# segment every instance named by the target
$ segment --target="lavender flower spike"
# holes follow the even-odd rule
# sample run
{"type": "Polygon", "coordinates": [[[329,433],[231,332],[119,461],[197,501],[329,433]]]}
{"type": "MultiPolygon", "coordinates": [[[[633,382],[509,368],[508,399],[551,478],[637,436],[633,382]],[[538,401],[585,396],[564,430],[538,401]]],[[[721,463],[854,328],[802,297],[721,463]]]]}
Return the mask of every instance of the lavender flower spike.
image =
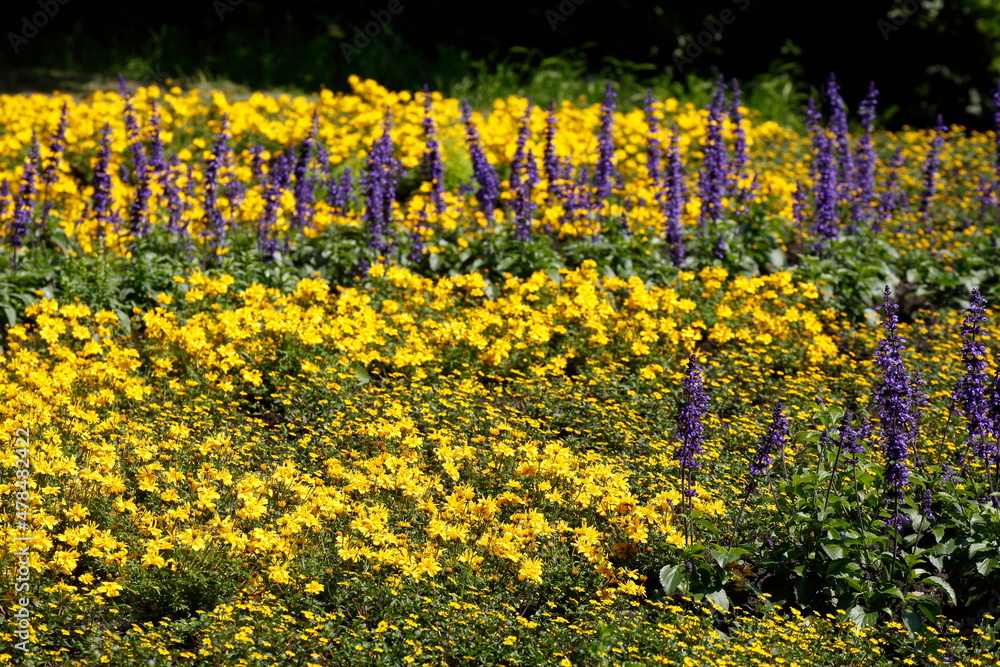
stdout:
{"type": "Polygon", "coordinates": [[[693,354],[689,357],[687,369],[682,382],[682,398],[679,409],[677,435],[680,445],[676,450],[675,457],[681,468],[684,487],[682,493],[689,497],[696,495],[691,478],[691,472],[701,466],[697,458],[703,454],[704,434],[703,420],[708,410],[709,400],[704,388],[702,373],[693,354]]]}
{"type": "Polygon", "coordinates": [[[752,477],[747,486],[747,494],[757,489],[757,477],[766,474],[773,460],[773,454],[784,450],[788,443],[788,419],[783,410],[783,403],[777,403],[773,410],[771,423],[764,437],[758,442],[753,460],[750,465],[749,470],[752,477]]]}
{"type": "Polygon", "coordinates": [[[972,290],[971,298],[962,329],[962,357],[966,372],[953,393],[953,401],[959,406],[965,417],[967,424],[967,443],[971,448],[974,456],[989,464],[995,462],[998,452],[996,443],[994,439],[995,425],[990,418],[985,388],[987,379],[986,370],[986,350],[981,340],[983,333],[980,324],[987,321],[985,314],[986,300],[977,288],[972,290]]]}
{"type": "Polygon", "coordinates": [[[887,488],[886,500],[903,501],[904,489],[909,479],[908,458],[918,432],[916,408],[921,401],[911,376],[905,367],[902,356],[905,341],[897,332],[898,318],[894,311],[899,307],[891,299],[891,289],[885,286],[883,304],[876,308],[881,312],[886,336],[879,341],[875,356],[876,362],[882,372],[882,378],[875,387],[873,399],[878,411],[880,434],[879,438],[885,461],[884,477],[887,488]]]}

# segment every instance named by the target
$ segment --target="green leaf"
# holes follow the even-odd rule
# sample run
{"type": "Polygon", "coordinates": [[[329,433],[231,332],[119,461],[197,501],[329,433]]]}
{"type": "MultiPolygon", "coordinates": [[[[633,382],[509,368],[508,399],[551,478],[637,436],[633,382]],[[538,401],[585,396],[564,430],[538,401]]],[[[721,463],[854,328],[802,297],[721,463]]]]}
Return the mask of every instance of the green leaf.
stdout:
{"type": "Polygon", "coordinates": [[[949,583],[937,576],[931,576],[924,579],[923,582],[933,584],[942,590],[947,594],[953,605],[957,605],[957,597],[955,591],[949,583]]]}
{"type": "Polygon", "coordinates": [[[669,596],[677,591],[683,581],[686,568],[684,564],[679,564],[672,566],[665,566],[660,570],[659,577],[660,582],[665,594],[669,596]]]}
{"type": "Polygon", "coordinates": [[[730,601],[724,589],[718,589],[720,590],[705,594],[705,598],[709,600],[714,604],[724,610],[728,611],[730,607],[730,601]]]}
{"type": "Polygon", "coordinates": [[[840,545],[834,544],[821,544],[822,549],[830,559],[836,560],[844,557],[844,550],[840,545]]]}
{"type": "Polygon", "coordinates": [[[908,608],[907,608],[902,611],[902,624],[909,632],[916,633],[922,629],[923,623],[920,614],[913,610],[908,608]]]}
{"type": "Polygon", "coordinates": [[[976,568],[981,575],[986,576],[996,568],[998,562],[996,558],[990,558],[977,563],[976,568]]]}
{"type": "Polygon", "coordinates": [[[871,627],[875,625],[878,619],[878,612],[868,612],[864,607],[856,606],[849,610],[848,615],[849,620],[862,627],[871,627]]]}

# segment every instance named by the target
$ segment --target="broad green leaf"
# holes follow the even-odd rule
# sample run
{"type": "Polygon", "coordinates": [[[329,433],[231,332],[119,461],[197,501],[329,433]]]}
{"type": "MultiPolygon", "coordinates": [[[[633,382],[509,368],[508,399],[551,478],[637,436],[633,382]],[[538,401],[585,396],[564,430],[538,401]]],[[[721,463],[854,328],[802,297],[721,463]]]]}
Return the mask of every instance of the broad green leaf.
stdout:
{"type": "Polygon", "coordinates": [[[924,579],[924,582],[933,584],[942,590],[947,594],[953,605],[957,605],[957,597],[955,591],[949,583],[937,576],[931,576],[924,579]]]}
{"type": "Polygon", "coordinates": [[[907,608],[902,611],[902,625],[910,632],[917,633],[922,629],[923,625],[920,614],[911,609],[907,608]]]}
{"type": "Polygon", "coordinates": [[[672,566],[665,566],[660,570],[659,577],[660,582],[665,594],[669,596],[677,591],[683,581],[685,569],[684,563],[672,566]]]}
{"type": "Polygon", "coordinates": [[[705,598],[709,600],[714,604],[724,610],[728,611],[730,607],[730,601],[724,589],[719,589],[719,590],[706,594],[705,598]]]}
{"type": "Polygon", "coordinates": [[[844,550],[840,545],[827,543],[829,544],[822,544],[821,547],[828,557],[834,560],[840,559],[844,557],[844,550]]]}

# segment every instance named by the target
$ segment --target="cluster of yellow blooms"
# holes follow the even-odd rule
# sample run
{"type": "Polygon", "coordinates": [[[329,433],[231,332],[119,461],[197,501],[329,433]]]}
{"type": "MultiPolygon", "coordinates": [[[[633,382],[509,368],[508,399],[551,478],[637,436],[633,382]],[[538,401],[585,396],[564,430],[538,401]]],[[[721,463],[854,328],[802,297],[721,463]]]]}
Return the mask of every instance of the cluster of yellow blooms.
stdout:
{"type": "MultiPolygon", "coordinates": [[[[882,648],[876,634],[838,617],[772,611],[731,620],[731,635],[721,635],[701,607],[645,600],[658,586],[646,564],[685,544],[678,481],[670,477],[676,443],[662,425],[675,406],[687,357],[702,361],[714,403],[693,507],[705,523],[727,522],[770,401],[783,396],[792,420],[811,422],[811,401],[837,402],[850,392],[863,404],[874,373],[871,360],[842,345],[850,325],[821,302],[819,287],[784,270],[750,278],[713,266],[685,272],[660,285],[600,273],[591,260],[577,267],[517,277],[470,272],[432,279],[400,266],[375,262],[361,281],[339,287],[313,276],[284,291],[255,283],[237,290],[233,275],[192,271],[125,327],[124,314],[46,298],[26,308],[27,320],[7,330],[0,373],[0,434],[30,429],[30,541],[5,509],[0,510],[0,568],[9,568],[25,544],[38,607],[30,638],[50,663],[87,664],[91,660],[58,648],[65,637],[88,634],[102,663],[146,662],[160,655],[225,664],[411,662],[454,665],[472,635],[498,636],[497,656],[461,658],[501,664],[610,664],[659,658],[634,639],[641,635],[676,664],[875,664],[882,648]],[[385,593],[412,598],[424,612],[391,617],[385,593]],[[160,616],[196,616],[187,634],[160,616]],[[526,643],[549,636],[553,649],[536,656],[526,643]],[[438,628],[456,628],[446,641],[438,628]]],[[[203,189],[217,119],[225,113],[238,158],[224,167],[240,182],[253,183],[251,144],[287,146],[308,136],[314,117],[330,163],[360,169],[388,108],[394,117],[392,138],[403,167],[415,168],[425,150],[423,100],[354,78],[350,96],[323,92],[315,99],[257,94],[239,101],[196,91],[140,89],[130,102],[141,119],[160,114],[159,138],[191,169],[177,175],[186,231],[194,239],[204,230],[203,189]]],[[[65,96],[0,96],[0,181],[20,182],[33,128],[55,133],[63,103],[67,107],[66,159],[43,194],[58,224],[88,252],[101,230],[83,172],[94,169],[101,125],[111,122],[114,155],[128,153],[122,95],[100,92],[82,103],[65,96]]],[[[808,180],[807,166],[784,157],[802,151],[803,138],[774,124],[744,120],[760,193],[774,195],[772,213],[791,217],[795,182],[808,180]]],[[[659,234],[663,224],[644,165],[648,129],[641,110],[615,115],[616,162],[625,179],[621,199],[649,203],[629,210],[631,228],[659,234]]],[[[933,399],[949,395],[959,374],[958,315],[899,327],[934,343],[913,353],[933,399]]],[[[557,151],[577,164],[594,164],[600,108],[566,103],[558,111],[557,151]]],[[[487,159],[510,162],[527,99],[496,100],[490,115],[476,115],[487,159]]],[[[434,94],[433,111],[445,163],[460,170],[467,161],[458,101],[434,94]]],[[[655,107],[677,127],[681,151],[696,157],[705,131],[705,111],[668,99],[655,107]]],[[[252,226],[264,215],[265,189],[258,181],[236,201],[219,197],[235,222],[252,226]]],[[[447,209],[422,229],[456,230],[461,218],[487,226],[468,198],[446,191],[447,209]]],[[[360,215],[318,201],[310,235],[334,225],[360,226],[360,215]]],[[[566,237],[591,233],[585,222],[567,222],[557,203],[535,221],[566,237]]],[[[14,498],[18,454],[0,449],[0,499],[14,498]]],[[[944,150],[944,168],[954,170],[986,141],[976,134],[944,150]]],[[[417,230],[427,187],[396,209],[405,226],[417,230]]],[[[546,113],[534,109],[528,149],[541,156],[546,113]]],[[[16,663],[9,619],[1,618],[0,663],[16,663]]],[[[153,182],[149,216],[163,221],[169,203],[160,182],[153,182]]],[[[921,156],[927,133],[899,133],[905,157],[921,156]]],[[[928,431],[917,445],[926,460],[949,456],[928,431]]],[[[129,200],[131,187],[112,169],[112,196],[120,206],[129,200]]],[[[287,229],[294,195],[283,193],[277,230],[287,229]]],[[[997,654],[971,653],[967,665],[1000,664],[997,654]]],[[[851,331],[858,345],[870,351],[877,333],[851,331]]],[[[0,195],[0,212],[13,208],[15,192],[0,195]]],[[[692,196],[685,219],[694,222],[700,203],[692,196]]],[[[0,607],[14,600],[0,581],[0,607]]],[[[940,243],[967,232],[941,231],[940,243]]],[[[42,141],[42,163],[53,156],[42,141]]]]}

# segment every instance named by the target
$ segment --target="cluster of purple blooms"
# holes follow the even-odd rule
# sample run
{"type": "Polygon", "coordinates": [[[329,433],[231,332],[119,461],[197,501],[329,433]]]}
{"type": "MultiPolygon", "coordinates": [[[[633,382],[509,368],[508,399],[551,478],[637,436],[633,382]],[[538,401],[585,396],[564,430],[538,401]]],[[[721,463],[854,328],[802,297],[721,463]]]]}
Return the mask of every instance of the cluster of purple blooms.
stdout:
{"type": "MultiPolygon", "coordinates": [[[[93,180],[94,193],[86,212],[99,226],[140,239],[149,233],[154,195],[165,205],[167,230],[187,239],[187,201],[197,188],[202,198],[204,236],[210,249],[224,248],[235,211],[249,184],[237,180],[227,123],[223,117],[200,181],[174,156],[166,157],[155,100],[145,129],[123,81],[122,92],[128,159],[112,165],[109,128],[103,128],[93,180]],[[114,202],[110,183],[117,167],[130,190],[127,202],[114,202]],[[188,197],[184,197],[180,184],[186,179],[188,197]]],[[[468,102],[461,105],[474,184],[463,184],[458,193],[472,191],[486,221],[495,222],[499,208],[508,206],[515,238],[528,242],[535,228],[539,188],[549,204],[561,206],[560,224],[607,222],[614,194],[622,192],[623,177],[615,163],[616,91],[608,81],[600,109],[595,161],[591,166],[575,164],[556,150],[558,126],[554,105],[549,106],[545,121],[544,150],[538,165],[531,143],[531,105],[521,121],[509,180],[505,185],[489,160],[468,102]]],[[[391,120],[387,112],[382,134],[373,144],[358,184],[347,166],[334,175],[315,112],[309,134],[299,142],[272,152],[265,160],[263,146],[249,146],[250,168],[255,184],[262,188],[266,209],[257,226],[258,245],[263,261],[272,261],[278,245],[275,237],[284,193],[289,190],[295,199],[289,226],[294,232],[314,227],[317,190],[324,190],[326,202],[339,215],[360,204],[371,253],[382,256],[394,246],[398,187],[404,173],[390,138],[391,120]]],[[[876,195],[876,156],[873,137],[878,92],[872,84],[858,109],[862,133],[855,141],[848,133],[848,110],[833,74],[823,90],[829,109],[828,127],[813,102],[805,115],[813,146],[811,186],[800,183],[795,191],[794,216],[801,235],[812,234],[817,248],[864,225],[877,233],[897,211],[910,207],[901,183],[902,152],[890,161],[881,195],[876,195]]],[[[744,214],[757,195],[756,181],[746,184],[752,174],[739,83],[720,78],[714,87],[694,185],[701,201],[698,230],[715,258],[726,258],[732,239],[707,226],[729,214],[744,214]],[[733,200],[739,208],[726,211],[733,200]]],[[[689,195],[687,169],[675,126],[665,138],[651,90],[644,101],[647,127],[646,169],[663,222],[662,231],[671,262],[680,267],[687,257],[683,219],[689,195]]],[[[16,250],[23,247],[36,219],[41,234],[55,199],[48,197],[66,147],[67,111],[65,104],[43,165],[35,136],[19,184],[0,187],[2,214],[9,218],[6,241],[16,250]]],[[[425,87],[423,129],[426,146],[418,177],[429,186],[432,210],[421,214],[417,227],[426,228],[429,214],[443,215],[447,207],[444,190],[445,168],[430,96],[425,87]]],[[[931,214],[947,129],[940,121],[924,162],[920,210],[926,220],[931,214]]],[[[997,178],[981,179],[979,199],[982,211],[995,207],[1000,176],[1000,146],[998,142],[997,178]]],[[[635,203],[631,197],[620,197],[624,213],[617,222],[624,234],[629,232],[627,213],[635,203]]],[[[410,238],[423,245],[423,232],[410,238]]],[[[546,218],[543,233],[554,232],[546,218]]],[[[1000,85],[993,96],[1000,107],[1000,85]]]]}
{"type": "MultiPolygon", "coordinates": [[[[820,440],[821,449],[833,444],[846,464],[856,465],[867,441],[878,443],[883,461],[884,500],[892,513],[885,524],[896,532],[909,523],[909,517],[901,511],[911,473],[910,462],[919,432],[919,411],[927,402],[919,375],[908,370],[903,359],[905,340],[898,332],[897,304],[892,300],[890,287],[885,286],[882,304],[878,306],[885,335],[878,342],[874,359],[882,374],[873,391],[877,431],[867,419],[854,426],[854,415],[849,411],[842,415],[834,436],[830,430],[823,429],[820,440]]],[[[984,464],[992,491],[997,492],[992,470],[1000,464],[1000,367],[988,389],[986,350],[981,340],[983,333],[981,325],[987,321],[985,314],[986,301],[978,288],[972,290],[962,330],[964,375],[955,388],[952,400],[966,419],[966,444],[973,456],[984,464]]],[[[678,442],[674,457],[680,469],[681,493],[686,497],[694,496],[693,472],[699,468],[705,440],[704,422],[708,414],[709,398],[705,392],[702,371],[691,354],[682,382],[675,437],[678,442]]],[[[756,445],[749,466],[750,477],[745,490],[747,497],[758,488],[760,478],[767,475],[776,454],[784,452],[789,442],[789,423],[782,404],[773,407],[769,428],[756,445]]],[[[933,519],[933,492],[926,487],[919,496],[920,512],[929,519],[933,519]]],[[[951,479],[955,472],[946,465],[942,482],[951,479]]],[[[995,494],[981,500],[999,505],[995,494]]]]}

